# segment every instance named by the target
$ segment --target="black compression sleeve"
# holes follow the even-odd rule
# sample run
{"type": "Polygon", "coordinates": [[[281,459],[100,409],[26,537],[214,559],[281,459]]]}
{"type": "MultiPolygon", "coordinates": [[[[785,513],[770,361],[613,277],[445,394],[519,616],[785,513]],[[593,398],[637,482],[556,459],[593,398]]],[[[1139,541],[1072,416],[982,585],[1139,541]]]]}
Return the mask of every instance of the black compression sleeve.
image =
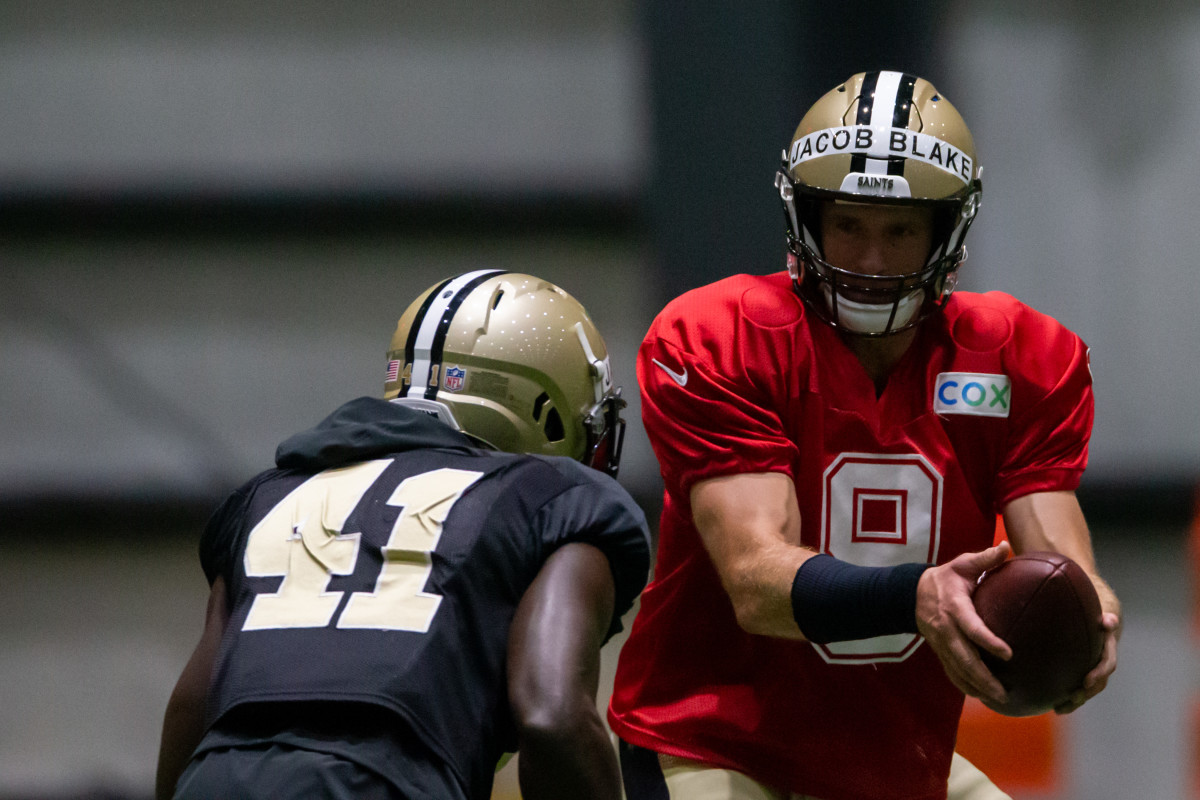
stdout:
{"type": "Polygon", "coordinates": [[[852,640],[897,633],[916,633],[916,588],[921,575],[931,565],[911,563],[890,567],[862,567],[845,562],[826,554],[819,554],[804,562],[796,572],[791,593],[793,615],[801,631],[810,642],[821,643],[852,640]]]}

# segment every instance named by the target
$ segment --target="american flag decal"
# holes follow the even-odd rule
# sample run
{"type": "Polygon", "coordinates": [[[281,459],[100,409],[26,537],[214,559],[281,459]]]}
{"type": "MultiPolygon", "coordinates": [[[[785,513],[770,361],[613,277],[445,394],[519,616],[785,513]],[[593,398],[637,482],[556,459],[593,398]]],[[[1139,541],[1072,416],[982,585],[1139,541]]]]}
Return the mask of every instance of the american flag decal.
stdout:
{"type": "Polygon", "coordinates": [[[393,382],[397,381],[399,376],[400,362],[399,360],[389,360],[388,364],[386,382],[393,382]]]}

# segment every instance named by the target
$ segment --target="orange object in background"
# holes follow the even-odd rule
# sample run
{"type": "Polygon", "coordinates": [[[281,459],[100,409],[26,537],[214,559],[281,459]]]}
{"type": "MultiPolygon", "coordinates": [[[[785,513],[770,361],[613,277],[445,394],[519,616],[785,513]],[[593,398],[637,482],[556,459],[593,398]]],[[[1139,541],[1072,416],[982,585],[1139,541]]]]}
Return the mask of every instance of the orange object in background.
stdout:
{"type": "Polygon", "coordinates": [[[1002,515],[997,515],[995,531],[992,546],[995,546],[1008,539],[1002,515]]]}
{"type": "Polygon", "coordinates": [[[1063,789],[1065,784],[1063,764],[1065,757],[1065,720],[1052,712],[1030,717],[1008,717],[995,713],[973,698],[967,698],[959,728],[956,750],[986,774],[1004,792],[1037,792],[1056,797],[1063,789]]]}

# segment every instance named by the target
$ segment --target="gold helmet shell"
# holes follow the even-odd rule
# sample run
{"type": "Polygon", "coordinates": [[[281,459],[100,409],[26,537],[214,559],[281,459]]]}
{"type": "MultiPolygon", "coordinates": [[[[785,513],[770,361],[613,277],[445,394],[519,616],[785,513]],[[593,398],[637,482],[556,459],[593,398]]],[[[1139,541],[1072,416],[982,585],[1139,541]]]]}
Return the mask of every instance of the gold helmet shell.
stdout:
{"type": "Polygon", "coordinates": [[[427,289],[403,312],[389,346],[384,398],[437,415],[443,422],[494,449],[508,452],[566,456],[616,475],[624,427],[620,389],[614,386],[606,345],[582,304],[555,284],[531,275],[482,269],[447,279],[427,289]]]}
{"type": "MultiPolygon", "coordinates": [[[[912,327],[942,307],[953,289],[956,270],[966,258],[965,235],[977,212],[981,195],[981,172],[972,135],[956,108],[927,80],[908,74],[888,71],[860,72],[822,96],[801,119],[783,156],[776,182],[785,211],[790,256],[788,265],[798,291],[820,318],[837,328],[869,336],[889,335],[912,327]],[[915,205],[933,208],[934,240],[926,267],[921,272],[878,281],[880,319],[887,323],[877,329],[861,330],[847,324],[852,315],[839,313],[838,289],[851,275],[823,260],[819,219],[822,204],[829,201],[915,205]]],[[[852,277],[861,287],[861,275],[852,277]]]]}
{"type": "Polygon", "coordinates": [[[858,73],[820,98],[799,122],[785,157],[786,170],[792,182],[810,189],[852,196],[936,201],[965,196],[980,177],[973,137],[956,108],[930,82],[914,76],[895,72],[858,73]]]}

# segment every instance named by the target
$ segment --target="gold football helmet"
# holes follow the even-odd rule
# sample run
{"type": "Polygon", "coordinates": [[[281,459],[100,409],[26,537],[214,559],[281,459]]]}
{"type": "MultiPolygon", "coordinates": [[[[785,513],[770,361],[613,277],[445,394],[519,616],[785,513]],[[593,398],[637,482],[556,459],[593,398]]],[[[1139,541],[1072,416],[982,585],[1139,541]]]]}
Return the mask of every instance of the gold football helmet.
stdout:
{"type": "Polygon", "coordinates": [[[624,433],[620,387],[614,387],[605,343],[583,306],[555,284],[530,275],[485,269],[457,276],[428,288],[402,314],[388,352],[385,398],[436,415],[445,423],[489,447],[508,452],[567,456],[616,476],[624,433]]]}
{"type": "Polygon", "coordinates": [[[965,235],[979,208],[981,193],[980,169],[971,133],[955,108],[926,80],[896,71],[858,73],[820,98],[804,116],[785,151],[775,182],[784,205],[789,249],[788,267],[799,295],[820,318],[839,329],[865,336],[885,336],[910,328],[943,306],[955,286],[957,269],[966,258],[965,235]],[[933,246],[924,267],[916,273],[897,276],[864,276],[838,267],[823,258],[819,215],[825,201],[929,206],[934,212],[933,246]]]}

